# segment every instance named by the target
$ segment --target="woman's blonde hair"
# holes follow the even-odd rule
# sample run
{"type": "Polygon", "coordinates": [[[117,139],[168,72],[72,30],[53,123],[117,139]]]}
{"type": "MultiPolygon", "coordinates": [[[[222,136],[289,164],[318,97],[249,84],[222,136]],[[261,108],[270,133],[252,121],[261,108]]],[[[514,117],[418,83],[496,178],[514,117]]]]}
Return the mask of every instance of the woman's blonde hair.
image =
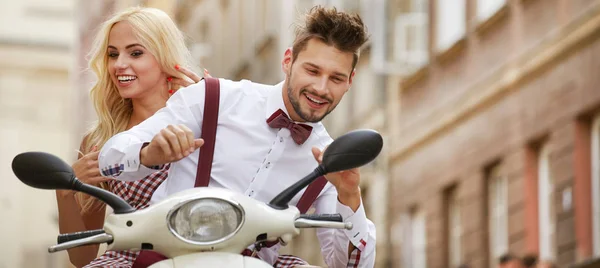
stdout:
{"type": "MultiPolygon", "coordinates": [[[[101,148],[108,139],[127,128],[133,109],[131,99],[123,99],[120,95],[108,72],[108,42],[110,31],[116,23],[125,21],[130,24],[137,39],[156,59],[162,71],[166,72],[168,76],[183,78],[182,74],[174,69],[175,65],[191,66],[191,56],[186,46],[183,33],[177,27],[171,18],[163,11],[155,8],[139,7],[131,7],[116,14],[101,25],[93,44],[90,54],[89,68],[97,75],[97,81],[89,93],[98,118],[96,122],[86,134],[80,150],[83,155],[91,152],[94,147],[101,148]]],[[[81,205],[83,212],[92,211],[101,208],[103,204],[85,195],[78,195],[78,201],[81,205]]],[[[104,183],[100,186],[106,189],[108,185],[104,183]]]]}

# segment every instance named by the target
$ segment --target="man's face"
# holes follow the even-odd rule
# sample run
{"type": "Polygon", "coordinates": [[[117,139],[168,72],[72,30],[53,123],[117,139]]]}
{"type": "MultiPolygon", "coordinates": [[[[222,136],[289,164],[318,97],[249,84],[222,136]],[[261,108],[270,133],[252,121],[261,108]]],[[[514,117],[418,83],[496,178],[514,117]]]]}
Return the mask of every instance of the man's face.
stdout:
{"type": "Polygon", "coordinates": [[[295,61],[292,61],[292,52],[290,48],[286,51],[282,65],[286,77],[285,90],[283,95],[285,104],[291,118],[296,121],[305,122],[319,122],[336,107],[350,87],[354,73],[352,69],[353,53],[349,52],[343,52],[332,46],[326,44],[318,39],[313,38],[309,40],[304,50],[299,53],[295,61]]]}

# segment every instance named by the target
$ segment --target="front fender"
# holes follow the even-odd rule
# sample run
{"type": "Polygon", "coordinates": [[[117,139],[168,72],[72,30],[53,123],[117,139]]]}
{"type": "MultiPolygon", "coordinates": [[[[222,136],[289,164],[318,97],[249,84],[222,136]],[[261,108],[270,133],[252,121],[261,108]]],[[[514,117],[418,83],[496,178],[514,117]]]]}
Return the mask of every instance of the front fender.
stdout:
{"type": "Polygon", "coordinates": [[[179,256],[174,258],[161,261],[150,266],[150,268],[170,268],[177,267],[181,268],[186,267],[215,267],[248,268],[272,268],[272,266],[257,258],[244,256],[240,254],[227,253],[223,252],[206,252],[202,253],[196,253],[179,256]]]}

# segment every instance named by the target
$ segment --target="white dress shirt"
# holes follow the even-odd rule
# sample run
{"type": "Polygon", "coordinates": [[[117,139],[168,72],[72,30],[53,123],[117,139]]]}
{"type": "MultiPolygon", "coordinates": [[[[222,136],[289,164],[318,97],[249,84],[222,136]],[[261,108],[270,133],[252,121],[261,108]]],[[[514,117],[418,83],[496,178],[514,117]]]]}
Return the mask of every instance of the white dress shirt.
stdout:
{"type": "MultiPolygon", "coordinates": [[[[318,165],[311,152],[311,147],[325,148],[332,140],[322,123],[305,123],[313,127],[311,134],[304,144],[298,146],[290,136],[290,131],[285,128],[277,129],[269,127],[266,121],[278,108],[288,114],[283,101],[282,83],[274,86],[255,83],[247,80],[235,81],[220,79],[220,101],[216,140],[209,187],[221,187],[245,194],[263,202],[268,202],[280,192],[312,171],[318,165]]],[[[169,99],[165,107],[140,124],[111,138],[102,148],[99,157],[99,165],[103,175],[125,181],[139,180],[156,170],[140,165],[139,155],[142,144],[150,141],[162,129],[169,125],[184,124],[194,132],[195,137],[200,137],[205,97],[204,81],[179,90],[169,99]]],[[[336,188],[328,182],[313,205],[316,209],[315,213],[340,213],[346,222],[353,222],[353,230],[325,229],[317,229],[323,257],[329,267],[346,267],[348,260],[348,242],[360,249],[359,267],[373,267],[375,259],[375,226],[366,216],[362,203],[356,212],[338,201],[336,188]]],[[[189,156],[171,165],[168,177],[153,194],[151,203],[155,203],[174,193],[194,187],[199,154],[197,151],[189,156]]],[[[277,260],[279,246],[262,249],[258,254],[260,258],[272,264],[277,260]]],[[[289,205],[296,205],[305,190],[294,197],[289,205]]]]}

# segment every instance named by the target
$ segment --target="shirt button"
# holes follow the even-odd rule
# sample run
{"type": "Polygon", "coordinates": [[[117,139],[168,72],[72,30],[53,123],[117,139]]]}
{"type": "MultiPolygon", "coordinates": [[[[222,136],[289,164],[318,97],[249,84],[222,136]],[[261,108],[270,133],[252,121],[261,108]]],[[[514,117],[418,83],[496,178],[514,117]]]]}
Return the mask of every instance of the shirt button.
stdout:
{"type": "Polygon", "coordinates": [[[283,142],[283,137],[280,137],[280,142],[283,142]]]}
{"type": "Polygon", "coordinates": [[[271,163],[269,162],[267,162],[266,166],[267,170],[269,168],[271,163]]]}

